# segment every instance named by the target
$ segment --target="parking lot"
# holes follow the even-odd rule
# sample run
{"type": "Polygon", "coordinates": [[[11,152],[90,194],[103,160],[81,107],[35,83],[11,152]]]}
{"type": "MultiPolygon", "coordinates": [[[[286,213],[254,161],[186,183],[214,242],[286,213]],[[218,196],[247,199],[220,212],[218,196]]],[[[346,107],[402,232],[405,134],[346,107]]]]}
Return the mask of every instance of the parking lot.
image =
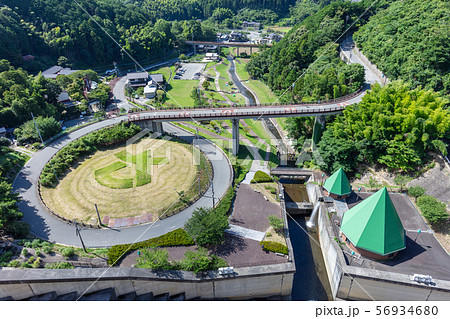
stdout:
{"type": "Polygon", "coordinates": [[[198,80],[201,72],[203,71],[206,65],[205,63],[182,63],[180,68],[177,70],[177,74],[174,77],[174,79],[189,80],[198,80]],[[179,71],[184,70],[184,73],[179,71]]]}

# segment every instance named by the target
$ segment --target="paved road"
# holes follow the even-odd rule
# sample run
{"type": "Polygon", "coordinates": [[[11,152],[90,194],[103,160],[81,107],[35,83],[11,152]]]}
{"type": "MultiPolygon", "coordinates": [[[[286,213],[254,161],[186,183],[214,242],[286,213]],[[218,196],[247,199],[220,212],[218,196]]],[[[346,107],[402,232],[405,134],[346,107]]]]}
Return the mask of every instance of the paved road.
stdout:
{"type": "MultiPolygon", "coordinates": [[[[90,125],[61,138],[42,150],[36,153],[22,169],[13,183],[13,190],[19,193],[23,200],[18,205],[24,216],[23,220],[31,225],[31,232],[44,239],[66,245],[80,246],[80,240],[75,235],[75,227],[66,223],[47,212],[38,199],[37,186],[40,173],[43,167],[54,154],[70,142],[94,130],[114,124],[126,119],[126,117],[119,117],[90,125]]],[[[157,222],[150,228],[150,224],[120,229],[82,229],[81,234],[87,247],[103,247],[123,243],[129,243],[159,236],[172,230],[183,226],[185,222],[192,214],[196,207],[212,207],[212,191],[210,187],[202,198],[192,205],[178,214],[157,222]]],[[[211,161],[214,172],[214,189],[216,198],[223,196],[232,177],[232,171],[227,158],[213,143],[200,139],[197,145],[211,161]]],[[[187,139],[192,142],[194,138],[192,134],[170,124],[164,123],[165,131],[187,139]]]]}

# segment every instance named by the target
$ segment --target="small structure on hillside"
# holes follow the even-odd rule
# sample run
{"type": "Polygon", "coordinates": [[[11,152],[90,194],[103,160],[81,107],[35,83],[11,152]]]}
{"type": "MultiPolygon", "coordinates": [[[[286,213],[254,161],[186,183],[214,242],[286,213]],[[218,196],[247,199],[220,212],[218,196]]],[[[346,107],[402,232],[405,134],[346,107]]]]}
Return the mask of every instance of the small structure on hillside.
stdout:
{"type": "Polygon", "coordinates": [[[383,260],[392,258],[396,256],[398,252],[406,248],[405,239],[405,231],[394,205],[387,191],[386,187],[380,190],[346,212],[344,214],[341,225],[341,237],[353,251],[357,252],[365,257],[378,260],[383,260]]]}
{"type": "Polygon", "coordinates": [[[61,66],[53,66],[48,69],[41,72],[41,73],[45,78],[56,79],[57,76],[60,75],[69,75],[73,73],[78,71],[79,70],[74,70],[70,68],[65,68],[61,66]]]}
{"type": "Polygon", "coordinates": [[[259,22],[252,22],[244,21],[242,25],[242,28],[250,28],[248,27],[254,28],[258,30],[260,29],[261,25],[261,23],[259,22]]]}
{"type": "Polygon", "coordinates": [[[326,192],[325,191],[326,196],[329,196],[335,199],[344,199],[352,192],[351,186],[347,177],[341,166],[337,171],[332,174],[325,182],[323,186],[326,192]]]}
{"type": "Polygon", "coordinates": [[[156,95],[158,84],[154,81],[152,80],[144,87],[144,91],[143,91],[145,98],[149,99],[153,99],[156,95]]]}
{"type": "Polygon", "coordinates": [[[144,87],[146,86],[148,81],[149,81],[149,76],[148,72],[137,72],[133,73],[128,73],[127,76],[127,84],[133,88],[138,87],[144,87]]]}

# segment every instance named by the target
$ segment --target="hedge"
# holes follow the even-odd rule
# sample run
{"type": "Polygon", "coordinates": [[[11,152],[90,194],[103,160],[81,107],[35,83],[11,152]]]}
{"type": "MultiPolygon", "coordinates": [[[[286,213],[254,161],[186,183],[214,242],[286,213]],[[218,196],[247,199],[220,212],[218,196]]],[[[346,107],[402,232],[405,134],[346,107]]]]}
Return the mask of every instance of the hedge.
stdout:
{"type": "Polygon", "coordinates": [[[423,214],[431,224],[435,226],[439,226],[443,223],[447,221],[449,217],[449,215],[446,208],[446,204],[429,195],[423,195],[417,198],[417,205],[420,209],[423,214]]]}
{"type": "Polygon", "coordinates": [[[288,254],[288,250],[287,246],[284,245],[276,242],[268,241],[261,241],[260,244],[263,250],[279,253],[286,255],[288,254]]]}
{"type": "Polygon", "coordinates": [[[195,244],[193,239],[189,236],[185,230],[179,228],[163,235],[158,237],[149,239],[145,241],[139,242],[132,244],[123,244],[112,246],[108,251],[108,263],[113,266],[116,263],[129,251],[146,248],[155,247],[182,246],[191,246],[195,244]]]}
{"type": "Polygon", "coordinates": [[[254,177],[251,181],[251,183],[257,183],[268,182],[272,182],[273,180],[268,174],[262,171],[257,171],[254,176],[254,177]]]}

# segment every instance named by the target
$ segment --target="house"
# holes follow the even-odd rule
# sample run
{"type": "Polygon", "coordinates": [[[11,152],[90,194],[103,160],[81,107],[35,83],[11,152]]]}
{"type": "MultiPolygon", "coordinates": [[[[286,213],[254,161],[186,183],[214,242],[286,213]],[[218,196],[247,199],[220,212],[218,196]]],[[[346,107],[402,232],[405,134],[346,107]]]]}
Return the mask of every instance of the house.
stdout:
{"type": "Polygon", "coordinates": [[[326,191],[325,194],[335,199],[345,199],[351,192],[351,186],[347,177],[341,166],[337,171],[332,174],[325,182],[323,186],[326,191]]]}
{"type": "Polygon", "coordinates": [[[153,99],[156,95],[157,90],[157,86],[155,85],[151,85],[150,87],[150,84],[144,87],[144,94],[145,98],[149,99],[153,99]]]}
{"type": "Polygon", "coordinates": [[[66,68],[59,66],[53,66],[48,69],[44,71],[41,72],[41,73],[45,78],[56,79],[57,76],[60,75],[69,75],[73,73],[79,71],[77,70],[73,70],[70,68],[66,68]]]}
{"type": "Polygon", "coordinates": [[[100,100],[96,99],[88,102],[88,108],[89,112],[94,113],[99,111],[103,109],[101,104],[100,100]]]}
{"type": "Polygon", "coordinates": [[[5,127],[0,127],[0,138],[5,137],[6,137],[6,131],[5,127]]]}
{"type": "Polygon", "coordinates": [[[142,87],[146,86],[149,80],[149,76],[148,72],[136,72],[134,73],[128,73],[127,76],[127,84],[134,88],[137,87],[142,87]]]}
{"type": "Polygon", "coordinates": [[[250,28],[248,27],[254,28],[258,30],[260,29],[261,23],[259,22],[250,22],[244,21],[242,25],[242,28],[250,28]]]}
{"type": "Polygon", "coordinates": [[[209,45],[206,47],[206,51],[209,52],[213,51],[217,51],[217,45],[209,45]]]}
{"type": "Polygon", "coordinates": [[[219,61],[219,54],[217,53],[207,53],[206,52],[205,57],[204,61],[206,62],[211,61],[219,61]]]}
{"type": "Polygon", "coordinates": [[[274,33],[272,33],[268,35],[268,39],[269,39],[271,43],[279,42],[281,40],[282,36],[278,34],[274,33]]]}
{"type": "Polygon", "coordinates": [[[349,210],[344,213],[341,225],[341,237],[351,249],[365,257],[378,260],[384,260],[392,258],[396,256],[398,252],[406,248],[405,237],[405,230],[402,224],[395,207],[387,191],[386,186],[349,210]]]}
{"type": "Polygon", "coordinates": [[[164,76],[160,73],[155,73],[157,74],[151,74],[150,77],[151,81],[152,81],[156,82],[158,89],[165,89],[165,84],[166,84],[164,76]]]}
{"type": "Polygon", "coordinates": [[[57,99],[57,102],[60,103],[70,102],[70,97],[67,91],[63,90],[60,94],[57,99]]]}
{"type": "Polygon", "coordinates": [[[245,42],[247,40],[245,36],[245,35],[242,34],[234,31],[231,34],[230,32],[230,37],[229,41],[232,42],[245,42]]]}

